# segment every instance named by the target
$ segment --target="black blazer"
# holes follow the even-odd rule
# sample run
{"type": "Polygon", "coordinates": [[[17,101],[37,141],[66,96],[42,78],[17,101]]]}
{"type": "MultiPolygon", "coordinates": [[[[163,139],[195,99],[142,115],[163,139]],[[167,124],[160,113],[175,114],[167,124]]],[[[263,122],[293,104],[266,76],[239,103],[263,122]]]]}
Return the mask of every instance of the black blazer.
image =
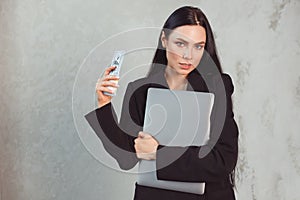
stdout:
{"type": "MultiPolygon", "coordinates": [[[[135,195],[134,199],[153,200],[165,199],[180,200],[192,199],[227,200],[235,199],[232,185],[230,179],[230,175],[236,166],[238,150],[238,129],[233,115],[231,97],[234,88],[230,76],[226,74],[216,75],[201,75],[195,70],[189,74],[188,79],[189,83],[188,90],[193,90],[201,92],[211,92],[215,94],[215,99],[211,119],[211,125],[210,142],[204,146],[175,147],[159,145],[157,155],[157,178],[160,180],[165,180],[191,182],[206,182],[205,195],[200,195],[148,187],[136,184],[135,195]],[[169,165],[166,166],[163,164],[178,152],[183,152],[181,156],[169,165]],[[203,153],[204,157],[199,158],[199,152],[203,153]]],[[[148,88],[169,88],[162,73],[149,77],[140,79],[128,84],[123,103],[120,121],[118,124],[112,104],[110,103],[89,113],[85,117],[103,143],[104,147],[109,154],[116,159],[120,167],[125,170],[130,169],[135,166],[138,161],[135,153],[134,144],[134,140],[137,136],[138,132],[142,130],[144,119],[145,108],[148,88]]]]}

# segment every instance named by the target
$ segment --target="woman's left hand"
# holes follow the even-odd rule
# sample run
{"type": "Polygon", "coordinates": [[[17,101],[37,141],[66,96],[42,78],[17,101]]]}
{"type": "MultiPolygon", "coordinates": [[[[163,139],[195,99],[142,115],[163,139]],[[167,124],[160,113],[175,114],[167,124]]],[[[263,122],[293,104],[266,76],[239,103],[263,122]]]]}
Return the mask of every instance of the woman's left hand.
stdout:
{"type": "Polygon", "coordinates": [[[139,132],[138,137],[134,140],[135,144],[134,146],[136,151],[137,156],[139,159],[150,160],[155,160],[156,158],[156,154],[157,148],[159,144],[158,141],[149,134],[144,132],[139,132]]]}

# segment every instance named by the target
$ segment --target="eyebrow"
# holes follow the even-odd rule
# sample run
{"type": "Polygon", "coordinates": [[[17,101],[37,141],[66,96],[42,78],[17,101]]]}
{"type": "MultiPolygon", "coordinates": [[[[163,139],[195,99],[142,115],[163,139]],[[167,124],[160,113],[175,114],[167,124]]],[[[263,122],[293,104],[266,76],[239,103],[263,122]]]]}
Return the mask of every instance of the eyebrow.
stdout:
{"type": "MultiPolygon", "coordinates": [[[[189,42],[181,38],[176,38],[177,40],[181,40],[182,42],[189,43],[189,42]]],[[[205,42],[203,41],[199,42],[195,43],[197,44],[205,44],[205,42]]]]}

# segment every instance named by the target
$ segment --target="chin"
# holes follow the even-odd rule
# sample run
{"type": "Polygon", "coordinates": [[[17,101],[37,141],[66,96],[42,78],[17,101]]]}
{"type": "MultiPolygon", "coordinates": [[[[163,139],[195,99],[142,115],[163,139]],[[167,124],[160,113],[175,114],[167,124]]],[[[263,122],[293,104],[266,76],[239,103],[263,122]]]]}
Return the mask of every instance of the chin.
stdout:
{"type": "Polygon", "coordinates": [[[190,71],[188,72],[178,72],[178,74],[186,76],[190,73],[190,71]]]}
{"type": "Polygon", "coordinates": [[[190,73],[192,73],[190,72],[194,70],[179,70],[178,73],[182,75],[188,75],[190,73]]]}

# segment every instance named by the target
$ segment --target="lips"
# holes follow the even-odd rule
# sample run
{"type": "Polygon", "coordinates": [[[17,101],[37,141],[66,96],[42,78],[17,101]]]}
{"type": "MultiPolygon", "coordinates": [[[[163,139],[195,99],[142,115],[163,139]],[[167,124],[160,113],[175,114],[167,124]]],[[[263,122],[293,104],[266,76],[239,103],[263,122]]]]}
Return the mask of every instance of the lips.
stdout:
{"type": "Polygon", "coordinates": [[[179,63],[182,69],[188,70],[189,69],[192,67],[192,64],[188,63],[179,63]]]}

